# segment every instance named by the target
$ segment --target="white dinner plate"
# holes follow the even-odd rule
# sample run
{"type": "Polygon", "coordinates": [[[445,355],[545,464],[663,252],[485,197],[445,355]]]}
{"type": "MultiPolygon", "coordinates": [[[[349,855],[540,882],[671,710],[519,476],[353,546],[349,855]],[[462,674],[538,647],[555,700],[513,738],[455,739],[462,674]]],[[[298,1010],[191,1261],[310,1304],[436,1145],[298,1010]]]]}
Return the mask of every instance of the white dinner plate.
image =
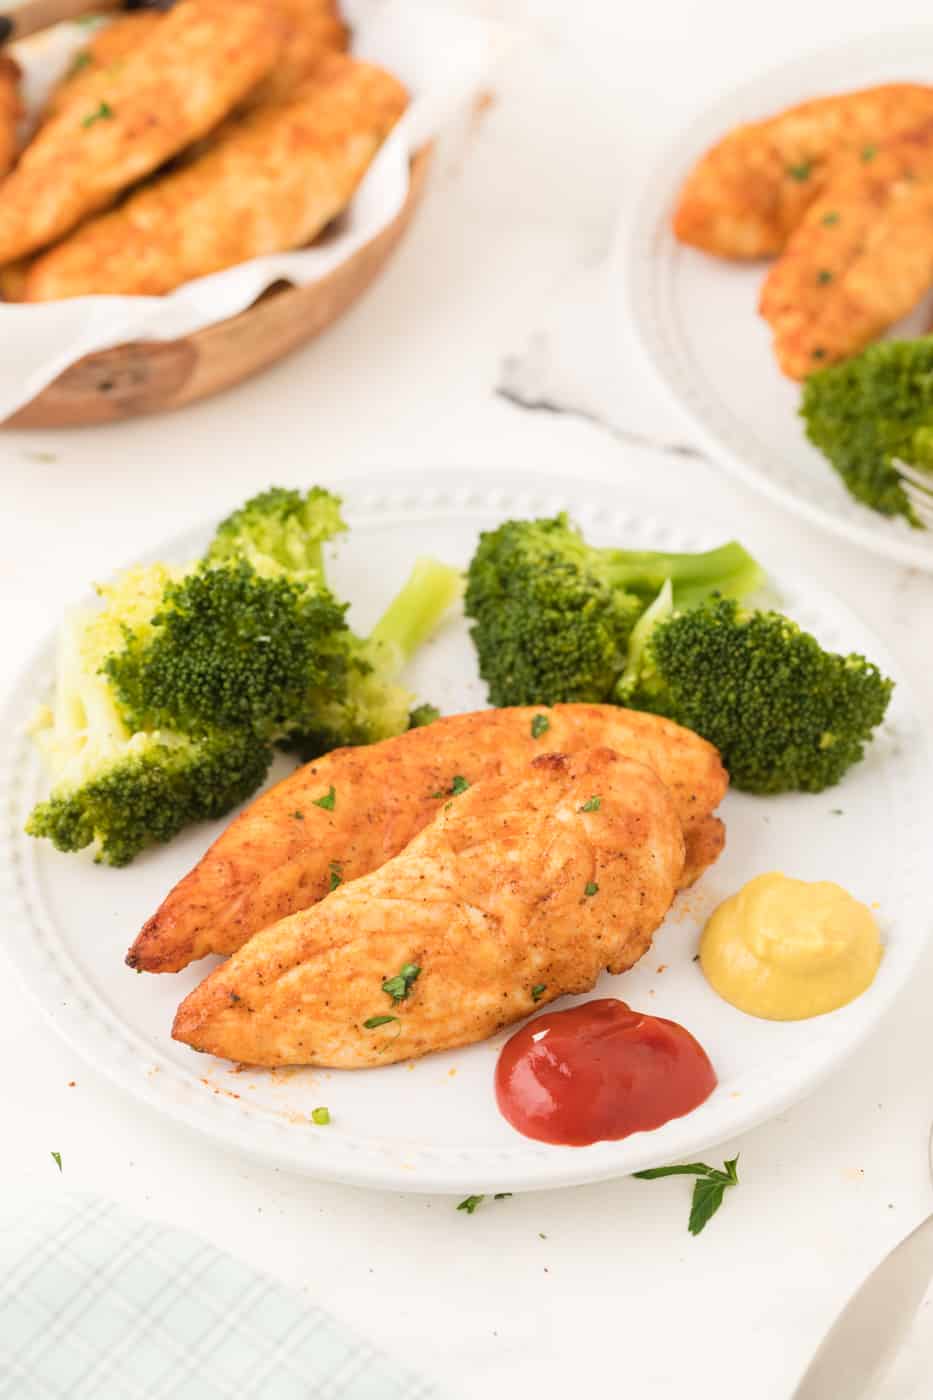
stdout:
{"type": "MultiPolygon", "coordinates": [[[[619,995],[636,1008],[680,1021],[701,1040],[716,1067],[720,1086],[700,1109],[655,1131],[579,1149],[544,1145],[519,1136],[498,1113],[493,1094],[493,1068],[507,1032],[477,1046],[367,1071],[243,1071],[172,1042],[169,1031],[176,1006],[215,960],[174,975],[138,976],[124,966],[124,953],[141,924],[224,825],[201,825],[120,870],[95,865],[89,855],[63,855],[21,833],[26,813],[43,790],[42,772],[22,729],[30,708],[48,687],[54,662],[51,639],[16,686],[16,698],[2,719],[9,815],[0,832],[0,880],[7,908],[0,932],[2,946],[56,1029],[82,1054],[142,1101],[226,1145],[279,1166],[341,1181],[400,1190],[473,1192],[554,1187],[603,1179],[688,1156],[759,1123],[807,1092],[864,1040],[909,976],[928,935],[928,792],[922,718],[903,682],[896,689],[889,719],[864,760],[839,787],[825,794],[762,799],[731,792],[721,810],[728,828],[727,852],[696,888],[679,896],[648,957],[623,977],[603,976],[594,995],[619,995]],[[877,910],[887,949],[875,985],[849,1007],[818,1019],[781,1025],[747,1017],[715,996],[694,960],[700,928],[711,909],[748,878],[776,867],[796,877],[835,879],[877,910]],[[320,1104],[330,1108],[330,1126],[314,1126],[309,1113],[320,1104]]],[[[365,629],[423,552],[466,565],[480,531],[509,518],[570,509],[592,542],[646,548],[699,548],[718,541],[626,512],[609,486],[544,481],[534,489],[478,477],[462,488],[344,487],[350,532],[338,545],[330,572],[337,594],[352,601],[352,623],[365,629]]],[[[457,616],[419,658],[410,679],[419,693],[450,713],[482,707],[485,699],[465,623],[457,616]]],[[[834,649],[860,650],[897,675],[886,649],[842,605],[797,574],[776,574],[775,585],[786,609],[834,649]]],[[[185,560],[204,547],[206,529],[166,546],[162,556],[185,560]]]]}
{"type": "MultiPolygon", "coordinates": [[[[637,207],[620,225],[615,258],[621,315],[631,317],[654,368],[702,435],[715,461],[744,482],[823,528],[883,555],[933,572],[933,532],[915,529],[902,519],[887,518],[854,501],[827,460],[807,441],[798,411],[801,389],[782,375],[772,354],[770,329],[757,313],[757,300],[767,263],[728,263],[677,243],[671,229],[671,212],[685,176],[705,150],[733,127],[814,97],[892,81],[933,82],[933,27],[923,26],[844,43],[766,73],[738,89],[696,119],[648,179],[637,207]]],[[[930,329],[933,305],[929,299],[890,334],[916,336],[930,329]]]]}

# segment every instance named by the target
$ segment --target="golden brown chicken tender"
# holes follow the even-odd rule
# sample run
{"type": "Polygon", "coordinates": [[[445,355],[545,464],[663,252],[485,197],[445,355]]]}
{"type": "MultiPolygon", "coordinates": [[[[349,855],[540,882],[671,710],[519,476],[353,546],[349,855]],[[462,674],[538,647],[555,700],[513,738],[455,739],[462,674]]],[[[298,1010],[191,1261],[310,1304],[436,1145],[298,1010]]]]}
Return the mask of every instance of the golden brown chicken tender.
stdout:
{"type": "Polygon", "coordinates": [[[5,54],[0,54],[0,176],[5,175],[14,163],[18,148],[18,126],[23,111],[20,93],[20,69],[14,60],[5,54]]]}
{"type": "Polygon", "coordinates": [[[784,373],[798,381],[814,370],[853,355],[908,313],[933,284],[933,126],[931,122],[923,130],[838,161],[832,178],[765,279],[759,309],[773,329],[775,354],[784,373]]]}
{"type": "Polygon", "coordinates": [[[66,103],[59,115],[42,127],[13,172],[0,186],[0,263],[12,261],[68,232],[83,218],[110,203],[117,193],[145,176],[215,126],[273,66],[279,52],[281,30],[273,12],[260,0],[181,0],[86,105],[66,103]]]}
{"type": "Polygon", "coordinates": [[[246,99],[248,108],[286,99],[315,71],[322,58],[329,52],[346,50],[350,34],[342,20],[336,0],[275,0],[276,8],[281,14],[285,31],[280,59],[273,70],[246,99]]]}
{"type": "Polygon", "coordinates": [[[609,705],[570,704],[548,708],[515,707],[451,716],[372,746],[338,750],[305,766],[254,800],[227,828],[192,871],[176,885],[140,932],[126,959],[131,966],[150,972],[173,972],[210,953],[230,954],[258,930],[325,897],[335,878],[354,881],[399,853],[435,816],[454,788],[493,776],[518,774],[540,752],[544,739],[532,731],[533,720],[547,717],[547,748],[568,754],[603,745],[651,767],[672,794],[686,836],[688,856],[682,883],[692,883],[718,856],[724,843],[723,825],[711,815],[724,796],[728,780],[716,750],[704,740],[666,719],[609,705]],[[333,806],[318,805],[333,790],[333,806]]]}
{"type": "Polygon", "coordinates": [[[160,295],[193,278],[212,273],[262,254],[295,248],[311,240],[346,207],[380,146],[408,104],[405,89],[390,73],[340,54],[331,54],[289,100],[258,109],[226,127],[203,155],[147,185],[112,212],[91,220],[67,239],[35,260],[25,280],[23,300],[44,301],[92,293],[160,295]]]}
{"type": "Polygon", "coordinates": [[[118,17],[95,33],[84,46],[75,53],[66,72],[50,92],[39,120],[45,122],[56,116],[73,100],[93,99],[102,82],[105,86],[119,65],[151,36],[156,27],[163,23],[165,16],[157,11],[148,10],[131,12],[118,17]]]}
{"type": "Polygon", "coordinates": [[[378,1065],[480,1041],[563,994],[590,991],[603,968],[622,973],[643,956],[674,898],[685,854],[681,826],[672,798],[652,770],[604,748],[571,756],[545,753],[519,774],[483,780],[450,803],[404,851],[371,874],[339,887],[320,903],[259,933],[185,999],[175,1018],[173,1038],[227,1059],[268,1066],[313,1064],[347,1069],[378,1065]],[[408,966],[418,971],[398,1000],[382,984],[408,966]]]}
{"type": "Polygon", "coordinates": [[[678,240],[724,258],[747,260],[778,255],[814,200],[821,195],[837,157],[876,147],[933,119],[933,86],[893,84],[813,100],[787,110],[770,119],[744,125],[729,133],[700,160],[685,182],[674,213],[673,228],[678,240]]]}

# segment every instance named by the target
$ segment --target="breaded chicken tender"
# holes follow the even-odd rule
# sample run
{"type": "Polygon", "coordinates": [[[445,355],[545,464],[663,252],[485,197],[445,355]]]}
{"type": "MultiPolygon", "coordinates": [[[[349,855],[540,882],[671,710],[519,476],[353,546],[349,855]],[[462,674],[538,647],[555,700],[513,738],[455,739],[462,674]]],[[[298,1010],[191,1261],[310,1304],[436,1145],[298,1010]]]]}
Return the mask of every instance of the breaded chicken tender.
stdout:
{"type": "Polygon", "coordinates": [[[276,8],[281,14],[285,31],[281,57],[274,69],[247,98],[247,108],[286,99],[315,71],[324,55],[330,52],[347,50],[350,33],[342,20],[336,0],[274,0],[276,8]]]}
{"type": "Polygon", "coordinates": [[[18,126],[23,110],[20,93],[20,69],[14,60],[6,54],[0,54],[0,177],[6,174],[14,163],[18,148],[18,126]]]}
{"type": "Polygon", "coordinates": [[[750,260],[778,255],[812,203],[822,194],[836,158],[874,148],[933,119],[933,85],[891,84],[805,102],[766,120],[741,126],[727,135],[700,160],[681,189],[672,224],[678,240],[725,259],[750,260]]]}
{"type": "Polygon", "coordinates": [[[138,49],[166,19],[162,13],[150,10],[141,10],[121,15],[95,33],[85,45],[75,53],[66,72],[50,92],[40,117],[40,122],[45,122],[56,116],[73,100],[93,99],[102,85],[106,86],[124,60],[138,49]]]}
{"type": "Polygon", "coordinates": [[[287,101],[263,107],[228,125],[203,155],[145,186],[114,211],[90,221],[70,237],[35,260],[26,277],[23,300],[44,301],[93,293],[160,295],[185,282],[263,254],[300,247],[311,240],[346,207],[379,148],[408,104],[407,91],[389,73],[341,54],[329,54],[312,77],[287,101]]]}
{"type": "Polygon", "coordinates": [[[151,173],[176,153],[214,127],[272,67],[280,53],[281,25],[264,0],[180,0],[132,55],[128,57],[86,103],[66,103],[58,116],[43,126],[23,154],[14,172],[0,185],[0,264],[17,259],[65,234],[83,218],[109,204],[117,193],[151,173]]]}
{"type": "Polygon", "coordinates": [[[760,300],[760,312],[773,328],[775,353],[783,373],[798,381],[814,370],[854,355],[913,309],[933,283],[933,121],[920,131],[838,161],[830,182],[766,277],[760,300]]]}
{"type": "Polygon", "coordinates": [[[704,740],[666,719],[609,705],[568,705],[493,709],[448,717],[371,746],[337,750],[304,766],[253,801],[228,827],[193,870],[176,885],[140,932],[126,959],[132,967],[151,972],[173,972],[210,953],[231,954],[258,930],[325,897],[335,880],[354,881],[398,854],[464,785],[495,777],[514,778],[540,753],[544,739],[535,735],[544,717],[548,749],[570,754],[602,745],[649,766],[670,791],[686,837],[687,859],[681,881],[688,885],[718,858],[724,843],[723,824],[712,815],[725,793],[728,779],[716,750],[704,740]],[[333,805],[319,805],[333,790],[333,805]]]}
{"type": "Polygon", "coordinates": [[[378,870],[338,888],[320,903],[259,933],[185,999],[175,1018],[173,1038],[227,1059],[263,1066],[314,1065],[348,1069],[379,1065],[480,1041],[563,994],[590,991],[604,967],[620,974],[645,954],[675,895],[684,858],[682,829],[672,798],[652,770],[604,748],[575,755],[544,754],[518,774],[488,778],[452,800],[406,849],[378,870]],[[393,977],[398,997],[383,987],[393,977]]]}

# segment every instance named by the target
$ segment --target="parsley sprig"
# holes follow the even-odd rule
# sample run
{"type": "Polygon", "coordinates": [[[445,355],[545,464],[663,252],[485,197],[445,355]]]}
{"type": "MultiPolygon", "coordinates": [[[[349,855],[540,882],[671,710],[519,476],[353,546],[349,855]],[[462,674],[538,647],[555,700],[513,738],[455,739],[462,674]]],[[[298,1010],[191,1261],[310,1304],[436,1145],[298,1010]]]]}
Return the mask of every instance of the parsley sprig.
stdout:
{"type": "Polygon", "coordinates": [[[716,1170],[703,1163],[692,1163],[646,1170],[632,1174],[638,1179],[651,1180],[677,1175],[691,1175],[698,1178],[695,1182],[688,1225],[689,1232],[695,1236],[702,1232],[706,1225],[722,1204],[726,1189],[739,1184],[737,1169],[738,1157],[724,1162],[723,1170],[716,1170]]]}
{"type": "Polygon", "coordinates": [[[101,101],[96,109],[84,117],[81,123],[82,127],[86,129],[89,128],[101,120],[110,120],[114,118],[115,114],[114,109],[105,101],[101,101]]]}
{"type": "Polygon", "coordinates": [[[398,974],[385,980],[382,985],[382,990],[388,994],[396,1003],[406,999],[409,995],[411,988],[421,973],[421,967],[407,962],[400,970],[398,974]]]}

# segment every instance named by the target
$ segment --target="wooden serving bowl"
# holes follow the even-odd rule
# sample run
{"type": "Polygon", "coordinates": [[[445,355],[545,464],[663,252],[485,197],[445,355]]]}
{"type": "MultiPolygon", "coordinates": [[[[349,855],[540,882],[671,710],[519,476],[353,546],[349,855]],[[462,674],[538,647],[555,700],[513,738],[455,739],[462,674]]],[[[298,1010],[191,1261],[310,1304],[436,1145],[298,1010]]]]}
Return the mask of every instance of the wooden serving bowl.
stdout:
{"type": "Polygon", "coordinates": [[[72,427],[104,423],[181,407],[226,389],[272,364],[337,320],[370,287],[408,227],[423,192],[431,151],[428,144],[412,160],[409,191],[401,211],[384,229],[326,277],[302,288],[284,282],[273,285],[246,311],[178,340],[130,342],[91,354],[75,363],[0,426],[34,428],[72,427]]]}

